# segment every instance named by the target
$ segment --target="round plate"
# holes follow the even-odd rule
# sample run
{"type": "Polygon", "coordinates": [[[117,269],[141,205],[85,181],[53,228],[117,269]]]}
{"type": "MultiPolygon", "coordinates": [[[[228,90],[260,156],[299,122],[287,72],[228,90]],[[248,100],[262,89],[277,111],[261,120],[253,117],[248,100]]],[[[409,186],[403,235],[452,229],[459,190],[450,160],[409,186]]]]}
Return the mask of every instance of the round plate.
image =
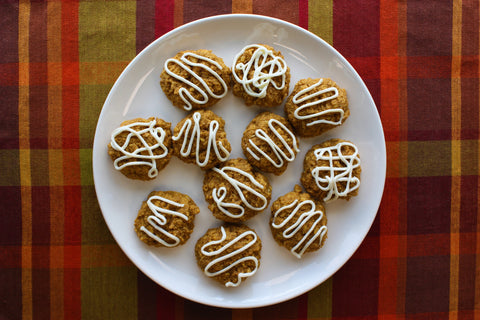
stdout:
{"type": "MultiPolygon", "coordinates": [[[[313,34],[295,25],[276,19],[254,15],[222,15],[195,21],[180,27],[159,38],[142,51],[126,68],[114,85],[105,102],[97,124],[93,149],[93,169],[96,192],[105,221],[118,244],[135,265],[159,285],[185,298],[207,305],[236,308],[258,307],[285,301],[308,291],[332,276],[353,254],[365,237],[376,215],[382,196],[386,171],[386,153],[382,125],[374,103],[365,85],[353,67],[331,46],[313,34]],[[159,79],[165,60],[186,49],[210,49],[230,66],[236,53],[245,46],[254,43],[268,44],[281,51],[292,72],[290,89],[302,78],[328,77],[347,90],[351,114],[345,124],[319,137],[300,140],[300,152],[282,176],[267,175],[273,187],[272,202],[280,196],[291,191],[299,182],[305,154],[312,145],[334,137],[349,140],[358,146],[362,163],[362,180],[358,195],[349,201],[339,200],[325,206],[328,219],[328,238],[323,248],[316,252],[307,254],[300,260],[274,241],[268,225],[270,208],[245,223],[256,230],[263,243],[261,264],[257,273],[236,288],[226,288],[206,277],[196,264],[194,253],[195,242],[210,228],[220,225],[208,209],[202,190],[204,172],[194,165],[185,163],[174,157],[155,180],[147,182],[130,180],[114,169],[107,152],[111,132],[127,119],[155,116],[172,123],[172,127],[187,115],[185,111],[173,107],[160,88],[159,79]],[[202,210],[195,220],[195,228],[188,243],[176,248],[156,248],[145,245],[135,235],[133,223],[141,204],[152,190],[173,190],[188,194],[202,210]]],[[[240,144],[243,131],[254,116],[265,109],[245,106],[242,100],[230,93],[211,109],[226,120],[227,136],[233,148],[230,158],[243,157],[240,144]]],[[[270,111],[283,115],[283,105],[270,111]]]]}

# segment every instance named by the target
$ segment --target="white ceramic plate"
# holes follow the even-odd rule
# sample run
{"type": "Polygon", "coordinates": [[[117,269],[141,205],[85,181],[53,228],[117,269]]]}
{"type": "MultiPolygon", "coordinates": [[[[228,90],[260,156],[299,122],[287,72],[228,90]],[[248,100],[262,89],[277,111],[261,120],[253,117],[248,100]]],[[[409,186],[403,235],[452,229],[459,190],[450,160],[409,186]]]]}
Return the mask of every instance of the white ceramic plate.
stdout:
{"type": "MultiPolygon", "coordinates": [[[[153,42],[130,63],[116,82],[106,100],[97,124],[93,149],[93,171],[97,197],[106,222],[118,244],[135,265],[154,281],[168,290],[193,301],[214,306],[237,308],[258,307],[285,301],[308,291],[332,276],[352,255],[364,239],[376,215],[382,196],[386,171],[386,152],[382,126],[374,103],[365,85],[353,67],[331,46],[310,32],[284,21],[257,15],[222,15],[199,20],[177,28],[153,42]],[[236,53],[251,43],[262,43],[270,45],[281,51],[291,70],[291,88],[302,78],[330,77],[347,90],[351,113],[344,125],[316,138],[300,139],[301,151],[282,176],[267,175],[273,187],[272,201],[291,190],[299,182],[304,155],[313,144],[335,137],[346,139],[355,143],[359,149],[362,163],[362,181],[358,196],[349,201],[338,200],[326,206],[328,221],[328,238],[323,248],[298,260],[286,249],[275,244],[268,225],[270,208],[247,222],[259,235],[263,244],[261,265],[257,273],[236,288],[225,288],[205,276],[195,263],[194,244],[209,228],[220,224],[209,211],[202,192],[203,171],[194,165],[184,163],[175,157],[153,182],[131,181],[114,169],[106,150],[112,132],[123,120],[139,117],[157,116],[171,122],[173,127],[188,113],[171,105],[159,86],[159,77],[165,60],[186,49],[210,49],[230,66],[236,53]],[[195,228],[189,241],[183,246],[169,249],[148,247],[137,238],[132,226],[140,205],[152,190],[175,190],[190,195],[202,210],[195,220],[195,228]]],[[[230,93],[211,109],[226,120],[227,136],[233,147],[231,158],[243,157],[240,146],[241,136],[248,123],[261,109],[257,107],[246,107],[240,99],[230,93]]],[[[283,105],[271,110],[283,116],[283,105]]]]}

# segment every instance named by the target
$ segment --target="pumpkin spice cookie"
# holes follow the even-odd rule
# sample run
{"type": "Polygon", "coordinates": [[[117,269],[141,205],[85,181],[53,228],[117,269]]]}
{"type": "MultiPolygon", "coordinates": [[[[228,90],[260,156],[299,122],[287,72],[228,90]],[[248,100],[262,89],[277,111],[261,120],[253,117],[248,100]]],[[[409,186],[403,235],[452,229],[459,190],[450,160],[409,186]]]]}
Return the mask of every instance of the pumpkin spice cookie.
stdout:
{"type": "Polygon", "coordinates": [[[231,78],[231,70],[224,64],[223,60],[214,54],[209,50],[184,51],[180,52],[172,58],[165,60],[164,68],[160,76],[161,80],[160,83],[161,87],[168,99],[172,101],[173,105],[188,111],[207,108],[213,105],[226,95],[230,86],[231,78]]]}
{"type": "Polygon", "coordinates": [[[195,215],[199,213],[200,209],[188,195],[173,191],[154,191],[149,194],[147,201],[143,202],[134,223],[135,231],[139,239],[148,245],[164,247],[175,247],[184,244],[189,238],[193,230],[195,215]]]}
{"type": "Polygon", "coordinates": [[[276,242],[290,251],[296,257],[300,259],[304,253],[319,250],[323,245],[327,237],[327,219],[324,207],[321,202],[315,200],[307,193],[302,192],[301,186],[296,185],[293,191],[280,197],[272,203],[270,223],[270,228],[273,236],[276,242]]]}
{"type": "Polygon", "coordinates": [[[266,107],[273,107],[281,104],[288,94],[290,78],[290,70],[286,63],[282,54],[271,47],[267,45],[257,44],[253,44],[245,47],[235,56],[232,71],[234,83],[233,88],[233,94],[242,98],[247,106],[256,105],[266,107]]]}
{"type": "Polygon", "coordinates": [[[313,79],[309,78],[300,80],[295,86],[292,92],[288,98],[284,108],[285,114],[299,136],[304,137],[313,137],[321,134],[344,123],[350,114],[346,90],[338,87],[336,83],[332,80],[327,78],[313,79]]]}
{"type": "Polygon", "coordinates": [[[271,198],[272,188],[266,177],[262,174],[253,170],[252,166],[245,159],[239,158],[226,161],[221,166],[210,169],[205,175],[203,186],[205,198],[214,216],[218,219],[229,222],[241,222],[249,219],[264,210],[268,205],[271,198]]]}
{"type": "Polygon", "coordinates": [[[288,163],[293,161],[299,151],[298,145],[298,141],[291,126],[285,118],[270,112],[263,112],[254,118],[247,127],[243,135],[241,144],[243,152],[250,163],[262,171],[280,175],[286,170],[288,163]]]}
{"type": "Polygon", "coordinates": [[[348,200],[352,197],[357,195],[360,184],[360,176],[361,172],[360,159],[357,147],[352,143],[348,141],[340,139],[331,139],[320,144],[313,146],[307,153],[304,160],[304,169],[301,178],[301,182],[307,192],[315,198],[325,202],[333,201],[339,198],[348,200]]]}
{"type": "Polygon", "coordinates": [[[186,163],[193,163],[205,170],[209,169],[218,164],[227,160],[230,155],[231,150],[231,146],[228,140],[224,129],[225,121],[210,110],[199,110],[192,113],[175,126],[172,139],[173,141],[173,148],[174,154],[186,163]]]}
{"type": "Polygon", "coordinates": [[[169,163],[172,154],[171,149],[172,143],[171,124],[161,119],[152,117],[147,119],[138,118],[122,122],[120,126],[111,133],[111,140],[108,146],[108,153],[112,160],[115,168],[127,177],[132,179],[145,180],[151,180],[157,177],[158,173],[169,163]]]}
{"type": "Polygon", "coordinates": [[[195,255],[197,263],[206,276],[214,279],[227,287],[236,287],[240,285],[243,280],[254,275],[260,266],[261,251],[262,245],[260,239],[253,229],[243,225],[226,224],[217,228],[209,229],[197,242],[195,248],[195,255]]]}

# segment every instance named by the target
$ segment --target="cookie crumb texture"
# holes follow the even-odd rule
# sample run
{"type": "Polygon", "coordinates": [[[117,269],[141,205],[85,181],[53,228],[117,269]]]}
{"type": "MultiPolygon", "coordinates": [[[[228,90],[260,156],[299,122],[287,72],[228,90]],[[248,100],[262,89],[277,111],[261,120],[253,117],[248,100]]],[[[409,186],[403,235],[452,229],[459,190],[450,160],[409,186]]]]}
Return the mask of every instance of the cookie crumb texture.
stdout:
{"type": "Polygon", "coordinates": [[[304,160],[304,169],[301,178],[301,182],[307,192],[316,199],[326,202],[333,201],[340,198],[348,200],[352,197],[357,195],[360,185],[360,177],[361,173],[360,158],[357,147],[352,143],[348,141],[340,139],[332,139],[313,146],[307,153],[304,160]]]}
{"type": "Polygon", "coordinates": [[[138,118],[122,122],[119,128],[115,129],[112,133],[110,142],[108,146],[108,153],[112,160],[115,168],[127,177],[131,179],[146,180],[152,180],[156,178],[158,174],[170,161],[172,154],[172,141],[171,124],[159,118],[150,117],[149,119],[138,118]]]}
{"type": "Polygon", "coordinates": [[[226,66],[222,58],[218,57],[209,50],[184,51],[180,52],[165,62],[163,71],[160,76],[160,85],[164,93],[174,106],[186,110],[194,110],[207,108],[215,104],[227,94],[231,81],[231,72],[230,68],[226,66]]]}
{"type": "Polygon", "coordinates": [[[154,191],[149,194],[147,200],[143,202],[134,223],[134,228],[139,239],[148,245],[159,247],[175,247],[183,244],[189,239],[194,227],[194,222],[195,216],[201,211],[195,203],[188,195],[173,191],[154,191]]]}
{"type": "Polygon", "coordinates": [[[320,249],[324,244],[327,237],[327,217],[325,213],[325,209],[321,202],[315,200],[307,193],[303,192],[300,186],[296,185],[293,191],[281,196],[273,202],[271,210],[270,227],[273,237],[278,244],[286,248],[297,258],[302,258],[304,253],[316,251],[320,249]]]}
{"type": "Polygon", "coordinates": [[[195,256],[199,267],[206,276],[214,279],[227,287],[237,287],[245,280],[255,274],[260,265],[261,251],[262,245],[260,239],[253,229],[243,225],[226,224],[217,228],[209,229],[197,242],[195,248],[195,256]]]}
{"type": "Polygon", "coordinates": [[[254,170],[247,160],[240,158],[228,160],[219,167],[215,167],[205,173],[203,185],[203,192],[209,208],[216,218],[228,222],[240,222],[245,221],[262,212],[266,209],[270,201],[272,192],[272,188],[267,178],[262,174],[254,170]]]}
{"type": "Polygon", "coordinates": [[[332,80],[328,78],[323,78],[313,79],[309,78],[300,80],[295,86],[292,92],[285,103],[284,111],[289,121],[295,129],[298,135],[304,137],[311,137],[320,135],[329,130],[343,124],[350,114],[346,90],[341,88],[332,80]]]}
{"type": "Polygon", "coordinates": [[[293,129],[286,119],[276,114],[269,112],[263,112],[255,117],[248,125],[243,135],[241,144],[243,152],[249,162],[259,170],[277,175],[280,175],[287,169],[288,163],[294,161],[296,156],[299,151],[298,140],[295,135],[293,129]]]}
{"type": "Polygon", "coordinates": [[[218,116],[209,110],[199,110],[192,113],[175,126],[173,134],[173,153],[184,162],[195,164],[205,170],[209,169],[225,161],[229,158],[231,150],[231,146],[227,138],[224,119],[218,116]]]}
{"type": "Polygon", "coordinates": [[[234,95],[243,98],[247,106],[254,105],[266,107],[274,107],[280,105],[287,96],[289,91],[290,76],[290,70],[286,63],[282,54],[270,46],[262,44],[254,44],[245,47],[236,56],[232,67],[232,71],[234,83],[232,90],[234,95]]]}

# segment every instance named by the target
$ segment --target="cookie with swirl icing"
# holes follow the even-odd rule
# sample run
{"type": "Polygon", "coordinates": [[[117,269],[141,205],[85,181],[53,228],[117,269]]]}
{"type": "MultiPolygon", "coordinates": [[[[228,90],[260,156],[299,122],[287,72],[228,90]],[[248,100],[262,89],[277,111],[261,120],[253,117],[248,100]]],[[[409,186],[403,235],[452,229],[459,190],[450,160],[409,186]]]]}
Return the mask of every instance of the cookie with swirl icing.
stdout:
{"type": "Polygon", "coordinates": [[[195,255],[197,264],[206,276],[215,280],[227,287],[237,287],[244,281],[256,273],[260,265],[262,243],[256,232],[252,229],[244,225],[230,224],[226,224],[219,227],[210,229],[198,240],[195,246],[195,255]]]}
{"type": "Polygon", "coordinates": [[[232,68],[232,72],[234,83],[232,90],[234,95],[243,98],[247,106],[254,105],[266,107],[272,107],[280,105],[288,95],[290,78],[290,70],[281,52],[277,51],[272,47],[264,44],[252,44],[245,47],[235,56],[232,68]]]}
{"type": "Polygon", "coordinates": [[[167,98],[177,107],[187,111],[207,108],[215,104],[226,95],[230,87],[231,77],[231,72],[230,68],[226,66],[222,58],[218,57],[209,50],[200,49],[202,50],[190,50],[179,52],[173,57],[165,61],[163,70],[160,76],[160,85],[167,98]]]}
{"type": "Polygon", "coordinates": [[[141,180],[151,180],[156,178],[161,170],[169,163],[172,155],[172,141],[171,124],[159,118],[150,117],[149,119],[138,118],[122,122],[119,127],[112,132],[110,142],[108,146],[108,153],[113,162],[114,168],[129,178],[141,180]]]}
{"type": "Polygon", "coordinates": [[[140,240],[150,246],[163,247],[176,247],[182,245],[189,239],[194,227],[194,222],[195,216],[201,211],[195,203],[188,195],[173,191],[153,191],[148,196],[147,200],[143,202],[134,223],[134,228],[136,233],[140,240]]]}
{"type": "Polygon", "coordinates": [[[272,173],[276,175],[280,175],[286,170],[289,163],[295,160],[296,156],[299,151],[299,143],[293,129],[286,119],[276,114],[269,112],[263,112],[256,116],[249,124],[243,134],[241,144],[243,152],[249,162],[260,170],[266,172],[272,173]]]}
{"type": "Polygon", "coordinates": [[[313,79],[309,78],[300,80],[295,86],[292,92],[287,99],[284,109],[286,116],[298,135],[302,137],[310,137],[317,136],[331,129],[343,124],[350,114],[346,90],[340,87],[332,80],[328,78],[321,78],[313,79]]]}
{"type": "Polygon", "coordinates": [[[225,161],[229,158],[231,150],[231,146],[227,138],[224,119],[209,110],[198,110],[190,114],[176,125],[173,131],[173,153],[184,162],[195,164],[205,171],[225,161]]]}
{"type": "Polygon", "coordinates": [[[332,139],[314,146],[306,153],[304,161],[304,168],[301,177],[301,182],[307,192],[314,198],[325,202],[329,202],[338,199],[344,199],[348,200],[352,197],[358,194],[360,185],[361,165],[360,157],[358,149],[356,145],[349,141],[340,139],[332,139]]]}
{"type": "Polygon", "coordinates": [[[270,201],[272,192],[272,188],[267,178],[262,174],[254,170],[247,160],[240,158],[228,160],[219,166],[207,171],[204,178],[203,187],[204,196],[214,216],[218,219],[229,222],[240,222],[248,220],[266,209],[270,201]]]}
{"type": "Polygon", "coordinates": [[[273,237],[277,243],[290,251],[293,255],[299,259],[306,253],[319,250],[324,244],[327,237],[327,218],[324,207],[320,201],[314,199],[307,193],[303,192],[300,186],[296,185],[293,191],[281,196],[272,203],[270,222],[270,227],[273,237]]]}

